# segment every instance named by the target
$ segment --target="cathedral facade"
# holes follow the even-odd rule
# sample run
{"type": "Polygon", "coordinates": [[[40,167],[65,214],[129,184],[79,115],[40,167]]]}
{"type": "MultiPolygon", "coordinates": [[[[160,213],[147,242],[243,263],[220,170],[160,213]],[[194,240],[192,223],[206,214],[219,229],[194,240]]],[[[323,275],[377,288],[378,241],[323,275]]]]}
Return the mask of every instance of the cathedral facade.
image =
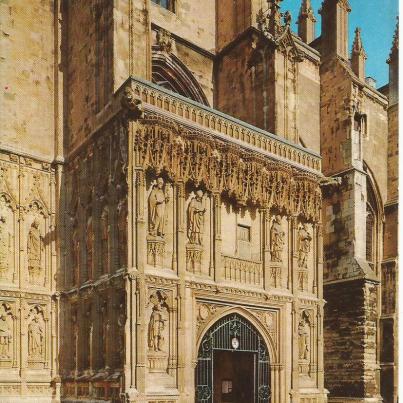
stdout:
{"type": "Polygon", "coordinates": [[[378,89],[365,74],[366,55],[358,28],[351,53],[348,48],[348,15],[351,10],[347,0],[323,0],[321,36],[315,36],[316,17],[309,0],[302,0],[297,33],[291,32],[292,16],[281,8],[281,0],[112,0],[31,1],[27,4],[12,0],[0,4],[4,44],[0,78],[3,88],[0,146],[0,402],[137,402],[148,403],[211,402],[308,403],[397,402],[397,301],[398,123],[398,30],[389,56],[390,84],[378,89]]]}

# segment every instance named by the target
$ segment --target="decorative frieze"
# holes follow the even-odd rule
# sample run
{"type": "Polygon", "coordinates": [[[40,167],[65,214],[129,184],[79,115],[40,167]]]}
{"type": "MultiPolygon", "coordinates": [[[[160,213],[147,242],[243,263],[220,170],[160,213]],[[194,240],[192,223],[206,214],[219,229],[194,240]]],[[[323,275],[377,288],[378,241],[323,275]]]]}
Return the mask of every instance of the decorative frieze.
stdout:
{"type": "MultiPolygon", "coordinates": [[[[241,205],[250,204],[267,208],[275,208],[288,214],[299,215],[307,220],[320,220],[321,193],[316,175],[300,172],[282,163],[266,159],[254,153],[249,152],[237,146],[214,139],[206,133],[180,127],[174,122],[157,115],[150,115],[141,120],[134,143],[134,151],[138,162],[143,169],[153,168],[157,173],[165,171],[173,181],[179,178],[185,182],[190,181],[196,184],[204,183],[209,191],[225,192],[241,205]]],[[[164,231],[160,228],[164,222],[165,200],[166,194],[163,190],[164,182],[160,177],[160,189],[157,185],[150,195],[149,204],[150,213],[149,222],[149,235],[162,236],[164,231]]],[[[196,199],[194,204],[201,203],[196,199]]]]}

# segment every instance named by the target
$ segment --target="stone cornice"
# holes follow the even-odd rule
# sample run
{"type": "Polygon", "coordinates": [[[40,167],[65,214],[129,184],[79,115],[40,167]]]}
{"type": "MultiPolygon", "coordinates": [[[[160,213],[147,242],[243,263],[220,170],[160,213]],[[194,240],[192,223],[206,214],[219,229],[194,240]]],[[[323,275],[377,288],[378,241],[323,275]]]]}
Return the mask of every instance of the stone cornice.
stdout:
{"type": "Polygon", "coordinates": [[[246,146],[255,146],[259,151],[271,154],[273,158],[283,158],[286,162],[295,163],[303,170],[308,170],[316,173],[320,176],[321,166],[321,159],[320,155],[313,151],[244,122],[223,113],[174,93],[150,82],[131,77],[118,91],[117,95],[122,94],[129,85],[135,96],[141,100],[145,109],[149,106],[158,108],[155,112],[159,111],[168,113],[173,120],[180,118],[190,124],[195,124],[201,129],[207,130],[213,134],[218,132],[225,136],[229,141],[238,140],[246,146]]]}

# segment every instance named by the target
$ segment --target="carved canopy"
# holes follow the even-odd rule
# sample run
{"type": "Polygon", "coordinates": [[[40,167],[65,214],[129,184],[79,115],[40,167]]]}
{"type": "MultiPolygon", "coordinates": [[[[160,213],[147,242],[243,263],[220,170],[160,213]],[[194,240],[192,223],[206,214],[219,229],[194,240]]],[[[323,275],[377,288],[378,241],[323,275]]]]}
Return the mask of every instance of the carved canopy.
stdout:
{"type": "Polygon", "coordinates": [[[140,120],[134,143],[136,162],[136,166],[145,169],[152,169],[158,174],[165,172],[173,181],[191,181],[197,186],[202,184],[211,192],[224,193],[233,198],[241,205],[249,204],[262,208],[273,209],[291,215],[299,215],[309,221],[320,221],[321,199],[321,193],[317,176],[298,170],[280,162],[272,160],[260,154],[246,150],[237,145],[225,142],[217,139],[205,132],[194,129],[189,129],[159,115],[150,114],[140,120]]]}

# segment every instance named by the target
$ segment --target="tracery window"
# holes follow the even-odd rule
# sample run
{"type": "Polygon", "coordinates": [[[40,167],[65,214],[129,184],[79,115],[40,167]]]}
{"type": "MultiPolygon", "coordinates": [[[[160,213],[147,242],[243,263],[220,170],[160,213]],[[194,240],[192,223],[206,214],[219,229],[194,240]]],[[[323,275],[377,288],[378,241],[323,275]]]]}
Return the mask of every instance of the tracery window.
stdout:
{"type": "Polygon", "coordinates": [[[152,0],[152,2],[174,13],[175,11],[175,1],[173,0],[152,0]]]}

